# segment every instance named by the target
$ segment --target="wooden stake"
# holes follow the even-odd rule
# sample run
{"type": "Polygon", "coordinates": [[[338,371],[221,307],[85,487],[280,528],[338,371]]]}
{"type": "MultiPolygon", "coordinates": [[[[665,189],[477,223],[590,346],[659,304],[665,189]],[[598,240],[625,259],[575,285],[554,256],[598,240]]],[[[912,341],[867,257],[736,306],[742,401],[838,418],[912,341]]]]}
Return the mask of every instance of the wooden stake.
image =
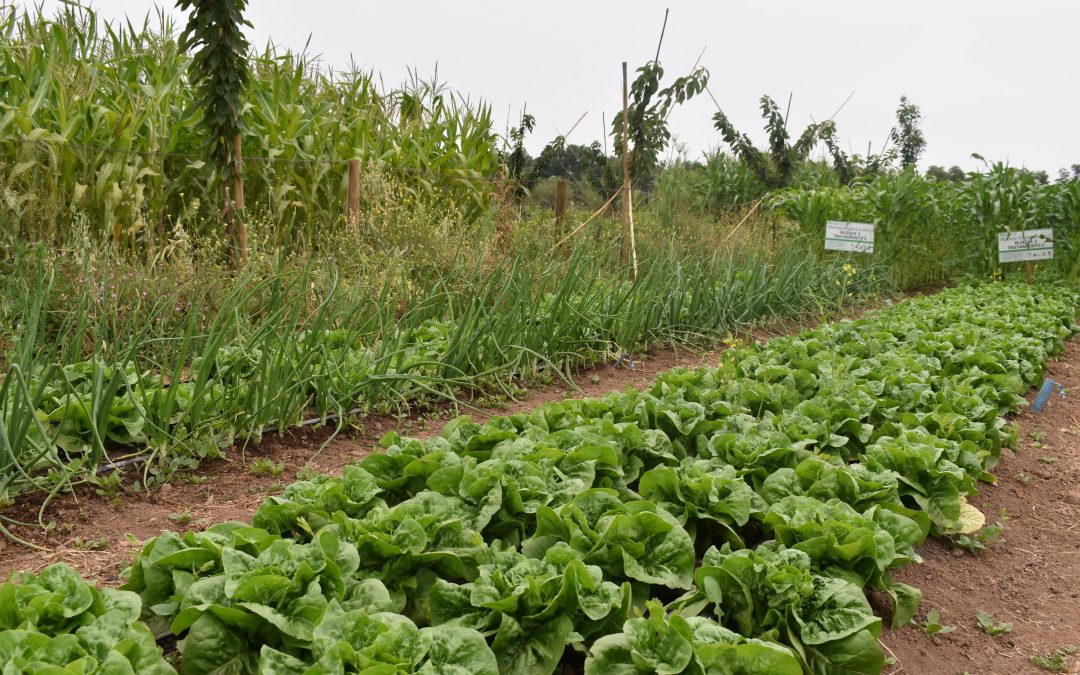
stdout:
{"type": "Polygon", "coordinates": [[[1025,264],[1025,271],[1026,281],[1029,286],[1033,284],[1033,271],[1034,263],[1031,261],[1027,261],[1025,264]]]}
{"type": "Polygon", "coordinates": [[[555,202],[554,206],[555,224],[557,231],[561,232],[564,224],[566,204],[566,181],[561,179],[556,182],[555,202]]]}
{"type": "Polygon", "coordinates": [[[623,102],[622,135],[623,191],[622,212],[622,236],[620,244],[620,262],[624,265],[627,261],[627,245],[630,233],[631,211],[631,189],[628,150],[628,87],[627,62],[623,61],[622,66],[622,94],[623,102]]]}
{"type": "Polygon", "coordinates": [[[234,232],[238,258],[240,266],[245,266],[248,261],[248,252],[246,228],[243,217],[245,205],[243,180],[242,175],[243,168],[241,135],[237,134],[233,140],[233,158],[234,162],[233,191],[230,207],[231,224],[234,232]]]}
{"type": "Polygon", "coordinates": [[[557,242],[549,252],[549,255],[555,251],[560,246],[579,232],[592,221],[599,216],[613,204],[618,196],[622,193],[621,189],[613,193],[606,203],[603,205],[588,218],[580,224],[572,231],[557,242]]]}
{"type": "Polygon", "coordinates": [[[348,164],[348,191],[347,216],[349,224],[354,226],[359,222],[360,170],[360,159],[351,159],[348,164]]]}

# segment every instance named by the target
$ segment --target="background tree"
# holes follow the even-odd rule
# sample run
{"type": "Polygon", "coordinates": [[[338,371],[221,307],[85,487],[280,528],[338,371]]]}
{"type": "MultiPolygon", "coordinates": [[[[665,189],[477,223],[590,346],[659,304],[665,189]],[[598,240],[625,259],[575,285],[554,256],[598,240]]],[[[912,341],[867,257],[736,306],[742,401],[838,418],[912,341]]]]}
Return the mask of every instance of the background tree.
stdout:
{"type": "Polygon", "coordinates": [[[754,172],[769,190],[787,187],[792,184],[798,168],[807,158],[812,149],[823,136],[831,136],[835,129],[833,122],[829,121],[809,125],[794,144],[790,143],[790,136],[787,130],[787,120],[773,99],[765,94],[760,100],[760,106],[768,138],[767,150],[760,150],[753,143],[747,134],[737,131],[723,111],[718,111],[714,116],[714,126],[721,134],[722,139],[730,146],[734,154],[754,172]]]}
{"type": "MultiPolygon", "coordinates": [[[[237,155],[235,142],[242,130],[243,97],[250,75],[247,62],[248,43],[242,29],[252,25],[242,16],[248,0],[178,0],[177,7],[183,11],[191,10],[186,26],[179,38],[181,50],[195,50],[188,73],[188,79],[197,92],[197,99],[203,111],[203,118],[210,140],[210,154],[226,181],[239,173],[240,159],[237,155]]],[[[240,261],[247,261],[246,238],[242,223],[237,222],[237,227],[233,228],[240,261]]]]}
{"type": "MultiPolygon", "coordinates": [[[[654,59],[636,71],[637,75],[629,89],[628,118],[629,169],[632,181],[646,181],[657,168],[659,155],[667,146],[671,138],[666,119],[675,105],[683,103],[704,90],[707,84],[709,75],[705,68],[697,67],[689,75],[676,79],[669,87],[659,88],[665,72],[659,61],[654,59]]],[[[623,112],[619,111],[613,118],[612,125],[616,154],[621,160],[623,143],[623,112]]]]}
{"type": "Polygon", "coordinates": [[[1057,180],[1058,183],[1064,183],[1076,181],[1080,181],[1080,164],[1072,164],[1070,168],[1063,168],[1059,170],[1057,180]]]}
{"type": "Polygon", "coordinates": [[[548,178],[563,178],[595,189],[606,188],[614,188],[616,184],[614,168],[604,154],[599,142],[595,141],[589,145],[566,144],[565,137],[559,136],[548,144],[533,162],[529,172],[528,183],[531,185],[538,181],[548,178]]]}
{"type": "Polygon", "coordinates": [[[935,165],[931,165],[926,172],[926,177],[942,181],[962,182],[967,179],[967,174],[958,166],[954,165],[948,169],[935,165]]]}
{"type": "Polygon", "coordinates": [[[528,154],[524,146],[524,138],[535,128],[535,117],[523,111],[519,125],[510,129],[508,133],[511,147],[511,151],[506,159],[507,173],[514,186],[513,193],[516,198],[524,197],[525,191],[523,179],[529,159],[528,154]]]}
{"type": "Polygon", "coordinates": [[[896,113],[897,117],[897,126],[891,131],[890,138],[898,149],[901,167],[905,169],[911,167],[915,167],[926,146],[926,140],[919,126],[922,118],[919,108],[906,97],[902,96],[896,113]]]}

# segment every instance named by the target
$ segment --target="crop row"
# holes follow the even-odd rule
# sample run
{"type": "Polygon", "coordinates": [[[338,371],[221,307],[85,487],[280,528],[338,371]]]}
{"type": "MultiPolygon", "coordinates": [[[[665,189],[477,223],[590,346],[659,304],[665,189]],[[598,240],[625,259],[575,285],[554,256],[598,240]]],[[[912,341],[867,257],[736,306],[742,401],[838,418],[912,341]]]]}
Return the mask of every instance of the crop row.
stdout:
{"type": "MultiPolygon", "coordinates": [[[[967,502],[1012,438],[1002,415],[1021,406],[1021,393],[1040,380],[1044,363],[1072,332],[1078,295],[1062,288],[998,284],[956,289],[898,304],[856,321],[834,323],[765,345],[725,352],[718,368],[670,371],[647,390],[557,403],[479,424],[460,417],[435,438],[421,441],[388,435],[384,450],[346,468],[342,476],[300,481],[263,503],[250,524],[225,523],[181,536],[167,532],[146,543],[114,604],[139,604],[152,631],[182,635],[180,673],[551,673],[561,665],[591,673],[878,673],[885,662],[876,639],[882,627],[863,591],[877,587],[892,596],[892,625],[909,622],[920,599],[918,590],[892,580],[890,571],[919,559],[915,549],[930,533],[959,532],[976,511],[967,502]]],[[[39,605],[18,600],[18,594],[60,602],[49,587],[63,572],[54,567],[2,589],[17,600],[1,618],[0,658],[12,630],[43,634],[19,658],[52,659],[49,640],[79,645],[90,659],[131,648],[133,636],[115,630],[104,647],[88,640],[108,612],[80,609],[76,628],[36,620],[39,605]]]]}
{"type": "MultiPolygon", "coordinates": [[[[395,412],[437,401],[453,401],[465,391],[475,395],[511,395],[520,384],[542,380],[663,343],[711,339],[747,324],[835,308],[852,295],[874,290],[873,269],[849,272],[837,260],[823,266],[810,263],[797,245],[770,261],[762,256],[690,264],[668,254],[648,257],[637,282],[603,277],[598,265],[579,253],[568,261],[488,273],[481,270],[458,290],[437,285],[415,295],[408,310],[399,314],[388,289],[375,301],[361,303],[344,291],[313,292],[305,275],[285,276],[240,285],[200,330],[194,309],[187,331],[166,341],[175,345],[164,358],[153,359],[151,350],[167,340],[136,336],[124,344],[97,348],[89,359],[56,351],[59,342],[43,335],[44,316],[24,318],[27,329],[16,345],[11,365],[0,381],[0,502],[30,487],[50,493],[85,480],[99,466],[126,452],[149,453],[142,481],[149,486],[177,469],[189,468],[238,441],[258,440],[268,427],[284,429],[308,417],[337,418],[340,429],[354,410],[395,412]]],[[[93,328],[76,323],[60,332],[82,336],[93,328]]]]}

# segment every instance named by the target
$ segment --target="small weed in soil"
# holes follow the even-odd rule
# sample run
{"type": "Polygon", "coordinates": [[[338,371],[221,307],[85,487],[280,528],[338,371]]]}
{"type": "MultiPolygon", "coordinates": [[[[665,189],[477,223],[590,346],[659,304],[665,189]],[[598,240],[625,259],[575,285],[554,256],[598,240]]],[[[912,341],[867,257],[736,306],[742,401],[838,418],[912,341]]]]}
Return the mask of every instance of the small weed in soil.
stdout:
{"type": "Polygon", "coordinates": [[[263,458],[259,458],[254,461],[250,468],[251,473],[260,477],[267,477],[271,476],[277,478],[283,474],[285,466],[283,462],[276,463],[269,459],[263,458]]]}
{"type": "Polygon", "coordinates": [[[987,634],[994,637],[1011,632],[1013,628],[1013,624],[1009,622],[995,622],[990,614],[982,610],[978,610],[976,616],[976,624],[987,634]]]}
{"type": "Polygon", "coordinates": [[[169,514],[168,518],[182,526],[188,524],[193,519],[190,510],[186,510],[181,513],[173,513],[169,514]]]}
{"type": "Polygon", "coordinates": [[[100,551],[108,548],[109,542],[107,538],[93,539],[88,539],[76,538],[74,541],[74,547],[79,550],[90,551],[100,551]]]}
{"type": "Polygon", "coordinates": [[[951,543],[958,549],[968,552],[983,550],[1000,540],[1006,525],[1010,519],[1004,507],[1000,510],[998,521],[985,527],[973,535],[960,534],[947,536],[951,543]]]}
{"type": "Polygon", "coordinates": [[[925,634],[929,636],[948,633],[954,631],[956,627],[940,624],[940,612],[936,608],[929,611],[924,621],[919,627],[925,634]]]}
{"type": "Polygon", "coordinates": [[[1073,644],[1052,651],[1047,654],[1041,654],[1030,657],[1030,662],[1037,667],[1043,670],[1054,673],[1066,673],[1068,670],[1068,661],[1071,656],[1076,653],[1077,649],[1073,644]]]}

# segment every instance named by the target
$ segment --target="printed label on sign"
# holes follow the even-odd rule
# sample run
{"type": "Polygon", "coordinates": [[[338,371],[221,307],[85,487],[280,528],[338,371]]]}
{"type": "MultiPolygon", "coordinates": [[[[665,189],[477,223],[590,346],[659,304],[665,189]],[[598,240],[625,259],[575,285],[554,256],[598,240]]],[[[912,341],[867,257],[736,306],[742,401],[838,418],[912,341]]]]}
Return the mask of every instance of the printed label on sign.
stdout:
{"type": "Polygon", "coordinates": [[[827,221],[826,226],[825,249],[830,250],[870,253],[874,252],[874,225],[865,223],[834,221],[827,221]]]}
{"type": "Polygon", "coordinates": [[[1047,260],[1053,258],[1053,229],[1043,229],[1008,232],[998,234],[999,252],[999,263],[1047,260]]]}

